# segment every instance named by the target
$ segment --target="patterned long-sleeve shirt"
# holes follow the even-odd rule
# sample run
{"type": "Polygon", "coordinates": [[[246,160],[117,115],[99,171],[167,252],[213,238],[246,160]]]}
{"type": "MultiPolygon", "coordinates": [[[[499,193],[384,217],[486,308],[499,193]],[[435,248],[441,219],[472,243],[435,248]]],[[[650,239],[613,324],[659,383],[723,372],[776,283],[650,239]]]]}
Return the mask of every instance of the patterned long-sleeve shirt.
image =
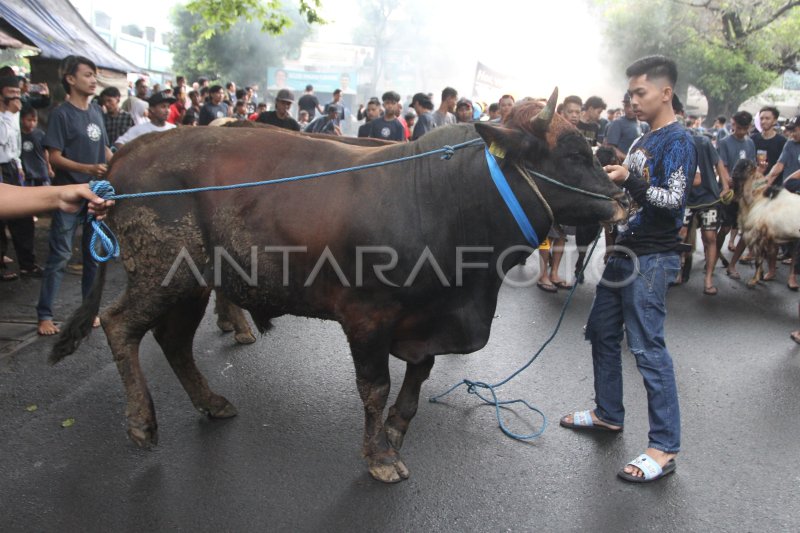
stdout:
{"type": "Polygon", "coordinates": [[[625,161],[631,174],[623,186],[628,190],[638,207],[624,224],[620,224],[617,244],[629,249],[638,255],[675,251],[679,242],[678,233],[682,225],[687,188],[696,173],[697,157],[696,150],[690,134],[683,126],[677,123],[673,123],[641,136],[632,146],[625,161]]]}

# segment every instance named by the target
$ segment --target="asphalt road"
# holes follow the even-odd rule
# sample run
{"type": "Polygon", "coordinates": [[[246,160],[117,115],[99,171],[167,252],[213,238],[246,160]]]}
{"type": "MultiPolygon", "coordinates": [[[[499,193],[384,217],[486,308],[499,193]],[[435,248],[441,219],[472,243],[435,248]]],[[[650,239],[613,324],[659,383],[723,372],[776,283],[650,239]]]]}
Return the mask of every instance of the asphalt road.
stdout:
{"type": "MultiPolygon", "coordinates": [[[[647,418],[644,390],[630,353],[624,353],[626,428],[624,435],[599,437],[559,429],[558,417],[572,410],[592,407],[592,367],[589,347],[581,331],[591,303],[596,272],[577,291],[558,337],[528,371],[502,389],[504,398],[525,398],[545,411],[550,423],[541,439],[526,444],[511,440],[498,431],[493,409],[458,391],[443,404],[422,403],[401,451],[412,477],[391,487],[372,480],[360,455],[363,418],[347,344],[338,324],[292,317],[276,319],[274,329],[252,346],[238,346],[216,330],[210,309],[195,339],[196,357],[213,389],[237,405],[240,416],[226,421],[211,421],[195,412],[150,334],[142,344],[142,363],[157,410],[161,442],[154,451],[139,450],[126,438],[123,389],[102,332],[96,332],[77,354],[53,368],[45,364],[50,340],[39,340],[0,360],[0,430],[0,530],[7,531],[531,531],[797,531],[800,527],[800,423],[800,349],[787,336],[797,325],[797,296],[785,289],[786,266],[776,282],[751,290],[717,272],[718,297],[703,296],[699,254],[691,282],[669,291],[667,341],[676,366],[683,418],[683,447],[676,474],[654,485],[635,486],[616,479],[616,471],[646,448],[647,418]],[[60,427],[69,417],[75,420],[71,427],[60,427]]],[[[535,289],[503,288],[489,346],[469,356],[441,356],[422,392],[425,397],[438,393],[463,378],[497,381],[518,367],[550,334],[566,294],[548,295],[535,289]]],[[[508,415],[512,428],[523,432],[538,427],[522,412],[508,415]]],[[[106,292],[107,303],[125,278],[116,265],[106,292]]],[[[63,309],[78,295],[74,275],[64,293],[63,309]]],[[[393,360],[396,394],[404,366],[393,360]]]]}

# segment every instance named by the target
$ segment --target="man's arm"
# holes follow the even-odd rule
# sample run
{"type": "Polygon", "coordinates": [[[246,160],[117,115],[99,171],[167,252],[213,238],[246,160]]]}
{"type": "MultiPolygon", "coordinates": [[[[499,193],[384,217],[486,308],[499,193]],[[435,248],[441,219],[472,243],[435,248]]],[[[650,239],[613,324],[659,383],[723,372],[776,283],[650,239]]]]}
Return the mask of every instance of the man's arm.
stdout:
{"type": "Polygon", "coordinates": [[[718,160],[716,164],[716,170],[721,182],[722,192],[729,190],[733,185],[729,174],[726,167],[722,161],[723,160],[718,160]]]}
{"type": "Polygon", "coordinates": [[[94,194],[86,184],[82,184],[46,187],[18,187],[6,184],[0,184],[0,215],[4,218],[16,218],[59,209],[71,213],[78,212],[83,206],[85,201],[89,200],[89,212],[101,220],[105,215],[108,208],[114,205],[114,201],[106,201],[94,194]]]}
{"type": "Polygon", "coordinates": [[[676,152],[664,166],[664,175],[659,186],[654,186],[642,179],[631,178],[631,173],[625,165],[611,165],[604,167],[612,181],[626,188],[638,205],[649,204],[654,207],[669,210],[682,209],[688,180],[687,173],[692,171],[695,163],[694,145],[689,141],[682,143],[678,143],[671,149],[676,152]]]}
{"type": "Polygon", "coordinates": [[[107,164],[84,164],[73,161],[63,156],[61,150],[48,148],[51,164],[54,168],[72,172],[87,174],[95,177],[102,178],[107,171],[107,164]]]}
{"type": "MultiPolygon", "coordinates": [[[[782,162],[778,161],[772,168],[766,178],[769,184],[771,185],[777,177],[779,175],[782,173],[785,167],[782,162]]],[[[790,177],[785,179],[791,179],[791,176],[790,177]]],[[[793,176],[797,173],[791,175],[793,176]]]]}
{"type": "Polygon", "coordinates": [[[784,178],[784,182],[788,180],[796,179],[800,179],[800,170],[796,171],[790,175],[788,177],[784,178]]]}

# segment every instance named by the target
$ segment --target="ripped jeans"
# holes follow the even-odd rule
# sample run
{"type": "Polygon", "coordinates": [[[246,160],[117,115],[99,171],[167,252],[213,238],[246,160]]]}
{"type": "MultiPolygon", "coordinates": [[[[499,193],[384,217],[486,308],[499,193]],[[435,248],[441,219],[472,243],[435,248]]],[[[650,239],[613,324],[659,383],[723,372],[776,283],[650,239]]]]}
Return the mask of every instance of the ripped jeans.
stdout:
{"type": "Polygon", "coordinates": [[[649,421],[649,447],[670,453],[677,453],[680,448],[680,415],[676,384],[672,360],[665,343],[664,322],[666,315],[665,299],[669,281],[674,280],[681,265],[677,253],[657,253],[638,257],[638,270],[635,259],[614,256],[609,259],[597,290],[586,328],[586,339],[592,343],[596,409],[595,413],[598,418],[610,424],[624,426],[624,417],[621,348],[623,323],[629,347],[634,356],[647,392],[649,421]]]}

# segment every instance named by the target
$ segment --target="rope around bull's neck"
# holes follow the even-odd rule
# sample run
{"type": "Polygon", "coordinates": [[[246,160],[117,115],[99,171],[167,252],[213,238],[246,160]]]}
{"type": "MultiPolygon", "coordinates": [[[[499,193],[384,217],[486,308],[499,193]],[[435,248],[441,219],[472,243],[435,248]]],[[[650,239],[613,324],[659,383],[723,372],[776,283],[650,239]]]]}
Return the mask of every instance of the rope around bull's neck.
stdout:
{"type": "MultiPolygon", "coordinates": [[[[90,182],[90,187],[94,193],[106,200],[117,200],[181,195],[215,191],[223,191],[306,180],[391,165],[441,154],[443,160],[450,160],[457,150],[484,143],[483,139],[479,137],[453,145],[446,145],[440,148],[400,158],[327,171],[269,180],[185,189],[157,191],[148,191],[136,193],[117,194],[110,182],[103,180],[90,182]]],[[[117,239],[106,223],[96,221],[90,214],[89,221],[94,229],[91,241],[90,252],[96,262],[105,262],[119,256],[120,251],[117,239]],[[107,254],[101,255],[96,251],[95,242],[100,240],[107,254]]],[[[539,197],[544,199],[528,173],[561,188],[594,198],[615,201],[610,197],[568,185],[525,167],[526,172],[521,172],[539,197]]],[[[549,216],[553,222],[552,212],[546,202],[544,202],[549,216]]]]}

